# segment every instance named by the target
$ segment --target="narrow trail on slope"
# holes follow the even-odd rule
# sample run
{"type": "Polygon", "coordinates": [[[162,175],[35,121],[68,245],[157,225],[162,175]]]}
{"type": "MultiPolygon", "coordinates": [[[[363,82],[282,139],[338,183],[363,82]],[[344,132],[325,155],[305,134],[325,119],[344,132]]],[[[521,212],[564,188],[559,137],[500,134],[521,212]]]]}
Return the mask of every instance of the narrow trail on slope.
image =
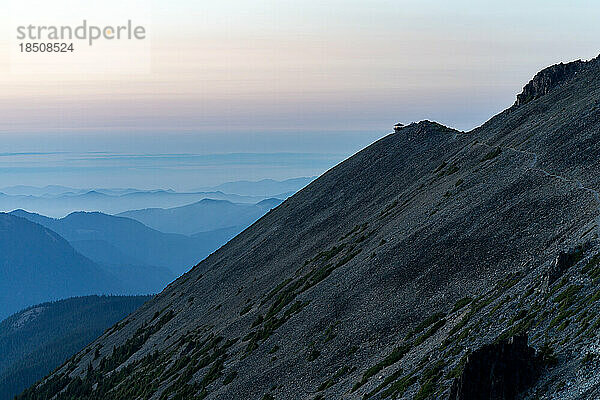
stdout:
{"type": "Polygon", "coordinates": [[[533,159],[528,168],[533,171],[537,171],[549,177],[574,185],[578,189],[586,191],[592,194],[597,204],[597,215],[595,219],[597,233],[600,238],[600,192],[584,185],[581,181],[567,178],[561,175],[552,173],[542,168],[536,167],[538,160],[538,153],[521,150],[508,146],[492,146],[483,142],[475,143],[488,148],[499,148],[502,150],[506,149],[517,153],[532,156],[533,159]]]}
{"type": "MultiPolygon", "coordinates": [[[[538,160],[538,154],[536,153],[518,149],[510,146],[493,146],[484,142],[476,141],[475,144],[490,148],[499,148],[502,150],[509,150],[521,154],[534,157],[527,169],[540,172],[546,176],[574,185],[577,189],[585,191],[592,194],[597,204],[597,215],[595,220],[597,235],[600,239],[600,192],[592,188],[585,186],[581,181],[567,178],[561,175],[552,173],[542,168],[536,167],[538,160]]],[[[456,139],[459,135],[467,133],[457,131],[453,133],[452,138],[456,139]]],[[[389,133],[391,134],[398,133],[394,131],[389,133]]]]}

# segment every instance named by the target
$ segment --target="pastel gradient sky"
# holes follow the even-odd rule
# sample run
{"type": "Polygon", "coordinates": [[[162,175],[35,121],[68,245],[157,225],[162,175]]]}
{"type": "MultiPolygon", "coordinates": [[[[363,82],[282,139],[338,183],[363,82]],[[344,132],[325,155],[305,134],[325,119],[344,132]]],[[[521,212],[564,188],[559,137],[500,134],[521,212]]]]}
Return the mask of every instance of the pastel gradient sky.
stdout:
{"type": "MultiPolygon", "coordinates": [[[[513,103],[516,94],[537,70],[556,62],[591,58],[599,54],[600,4],[589,1],[529,1],[349,0],[274,0],[164,1],[148,0],[143,11],[151,13],[151,73],[90,75],[81,72],[24,74],[11,73],[8,57],[0,57],[0,137],[5,151],[28,150],[119,150],[217,152],[351,152],[384,135],[395,122],[432,119],[460,129],[471,129],[513,103]]],[[[0,54],[8,54],[12,27],[0,18],[1,33],[0,54]]],[[[106,2],[89,1],[91,9],[101,9],[106,2]]],[[[55,2],[40,2],[41,7],[57,7],[55,2]]]]}

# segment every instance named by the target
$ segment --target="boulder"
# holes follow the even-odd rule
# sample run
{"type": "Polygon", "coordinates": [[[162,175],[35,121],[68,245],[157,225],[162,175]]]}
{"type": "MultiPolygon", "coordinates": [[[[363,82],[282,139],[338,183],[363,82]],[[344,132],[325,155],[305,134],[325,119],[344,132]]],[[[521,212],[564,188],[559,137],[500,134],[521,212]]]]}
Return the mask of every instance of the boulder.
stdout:
{"type": "Polygon", "coordinates": [[[464,369],[460,377],[455,379],[452,386],[449,400],[509,400],[514,399],[522,392],[531,386],[538,378],[542,363],[536,355],[535,349],[529,346],[527,335],[520,335],[495,343],[484,346],[476,350],[468,356],[464,369]]]}

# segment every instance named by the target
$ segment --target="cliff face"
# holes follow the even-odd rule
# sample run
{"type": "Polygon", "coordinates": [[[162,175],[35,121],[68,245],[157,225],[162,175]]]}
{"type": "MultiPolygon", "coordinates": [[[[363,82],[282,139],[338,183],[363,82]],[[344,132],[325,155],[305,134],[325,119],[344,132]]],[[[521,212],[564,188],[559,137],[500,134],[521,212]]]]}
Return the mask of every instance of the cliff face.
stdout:
{"type": "Polygon", "coordinates": [[[123,398],[181,399],[186,398],[232,399],[447,398],[455,378],[460,377],[470,353],[489,344],[527,333],[531,348],[556,355],[557,365],[545,367],[523,396],[552,393],[593,398],[597,386],[592,375],[579,373],[582,364],[592,369],[596,355],[584,356],[600,324],[596,279],[600,276],[598,234],[600,171],[600,109],[595,105],[600,96],[600,70],[592,63],[541,96],[502,113],[471,132],[462,133],[431,122],[411,124],[377,142],[338,165],[272,211],[174,283],[131,316],[122,321],[44,381],[27,391],[21,398],[63,398],[100,399],[123,398]],[[561,252],[580,247],[578,255],[561,269],[560,277],[544,285],[544,278],[561,252]]]}
{"type": "Polygon", "coordinates": [[[586,62],[580,60],[564,64],[562,63],[548,67],[536,74],[532,80],[524,87],[522,93],[518,94],[515,104],[516,107],[527,103],[549,93],[553,88],[570,79],[576,74],[587,68],[592,68],[598,64],[598,58],[590,61],[586,62]]]}

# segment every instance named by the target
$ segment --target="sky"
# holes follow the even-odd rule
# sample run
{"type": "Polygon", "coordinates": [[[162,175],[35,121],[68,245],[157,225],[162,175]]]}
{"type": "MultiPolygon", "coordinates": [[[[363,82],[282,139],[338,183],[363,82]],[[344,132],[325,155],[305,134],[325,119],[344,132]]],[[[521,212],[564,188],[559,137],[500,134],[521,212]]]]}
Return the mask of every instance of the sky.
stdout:
{"type": "MultiPolygon", "coordinates": [[[[305,174],[301,168],[249,169],[219,176],[198,168],[197,181],[236,178],[292,177],[296,174],[311,175],[335,163],[386,134],[394,123],[431,119],[459,129],[470,130],[512,104],[517,93],[538,70],[557,62],[592,58],[598,54],[600,4],[589,1],[468,1],[302,0],[139,1],[135,0],[74,1],[0,0],[12,7],[13,13],[0,15],[0,153],[45,152],[132,154],[182,154],[203,155],[220,153],[327,154],[331,161],[325,166],[308,157],[305,174]],[[47,58],[24,57],[16,51],[16,24],[43,23],[79,23],[84,18],[103,25],[129,18],[145,25],[148,36],[139,49],[99,42],[90,48],[78,46],[75,56],[58,58],[59,64],[46,66],[47,58]],[[102,58],[104,69],[93,70],[102,58]]],[[[0,162],[0,179],[23,183],[49,179],[54,183],[84,184],[85,173],[65,180],[58,170],[42,179],[37,173],[4,169],[0,162]]],[[[164,186],[167,173],[162,179],[148,180],[146,184],[164,186]]]]}

